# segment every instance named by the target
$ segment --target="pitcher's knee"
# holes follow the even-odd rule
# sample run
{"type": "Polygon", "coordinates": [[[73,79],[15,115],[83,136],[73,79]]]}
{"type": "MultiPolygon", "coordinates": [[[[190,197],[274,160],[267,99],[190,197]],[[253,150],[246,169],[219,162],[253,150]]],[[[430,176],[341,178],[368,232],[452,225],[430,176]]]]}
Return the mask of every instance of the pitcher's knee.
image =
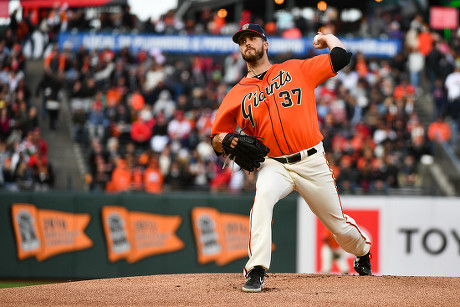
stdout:
{"type": "Polygon", "coordinates": [[[340,236],[346,234],[350,229],[351,225],[347,223],[346,219],[342,217],[338,217],[333,220],[333,221],[326,224],[325,223],[326,229],[327,227],[329,231],[336,236],[340,236]]]}
{"type": "Polygon", "coordinates": [[[255,200],[262,200],[266,203],[275,203],[280,199],[279,194],[277,191],[274,191],[269,189],[263,188],[265,189],[257,189],[255,198],[257,199],[255,200]]]}

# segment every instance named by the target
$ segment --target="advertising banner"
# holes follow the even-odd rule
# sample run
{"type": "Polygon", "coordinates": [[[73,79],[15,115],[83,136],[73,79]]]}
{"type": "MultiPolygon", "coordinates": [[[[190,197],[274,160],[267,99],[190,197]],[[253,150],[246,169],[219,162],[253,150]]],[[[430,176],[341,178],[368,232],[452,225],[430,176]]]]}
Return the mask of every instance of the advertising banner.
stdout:
{"type": "MultiPolygon", "coordinates": [[[[168,53],[189,54],[230,54],[234,52],[240,52],[237,44],[233,43],[230,36],[188,35],[156,35],[140,34],[136,35],[120,34],[106,34],[84,33],[73,34],[69,33],[60,33],[58,39],[58,43],[61,50],[66,46],[76,51],[83,45],[90,50],[94,49],[99,50],[106,48],[117,51],[127,46],[132,52],[157,50],[168,53]]],[[[354,53],[360,52],[367,56],[384,57],[388,58],[393,57],[401,51],[402,45],[401,40],[397,39],[361,38],[341,38],[348,50],[354,53]]],[[[321,53],[328,52],[328,48],[321,50],[317,50],[313,48],[312,43],[313,37],[307,37],[299,39],[286,39],[279,37],[269,37],[268,41],[270,45],[269,50],[270,55],[274,55],[284,53],[290,53],[300,56],[306,56],[312,49],[316,53],[321,53]]]]}
{"type": "Polygon", "coordinates": [[[451,199],[427,199],[411,199],[399,204],[390,204],[385,208],[387,224],[386,231],[388,238],[384,251],[386,271],[390,274],[405,275],[415,275],[460,276],[460,203],[451,199]]]}
{"type": "MultiPolygon", "coordinates": [[[[410,197],[358,197],[346,196],[341,198],[344,212],[354,218],[358,225],[370,236],[372,244],[371,248],[373,273],[379,275],[432,276],[460,276],[460,200],[456,198],[410,197]]],[[[332,259],[323,255],[323,248],[327,239],[324,228],[302,199],[298,199],[298,254],[297,271],[305,273],[321,273],[324,266],[324,260],[332,259]]],[[[353,274],[352,262],[355,256],[348,254],[344,256],[347,262],[333,261],[330,269],[330,273],[342,273],[346,270],[353,274]]],[[[333,260],[341,259],[337,254],[333,260]]]]}
{"type": "Polygon", "coordinates": [[[434,6],[430,8],[430,28],[438,30],[449,29],[454,30],[458,28],[459,16],[457,8],[453,7],[444,7],[434,6]]]}

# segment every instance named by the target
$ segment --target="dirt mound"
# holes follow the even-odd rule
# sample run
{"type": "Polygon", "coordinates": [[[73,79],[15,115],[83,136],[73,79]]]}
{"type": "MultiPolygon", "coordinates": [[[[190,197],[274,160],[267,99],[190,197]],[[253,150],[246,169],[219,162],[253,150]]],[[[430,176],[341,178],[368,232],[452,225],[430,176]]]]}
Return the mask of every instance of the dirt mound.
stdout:
{"type": "Polygon", "coordinates": [[[266,279],[263,291],[259,293],[245,293],[240,290],[245,279],[239,274],[186,274],[145,276],[92,280],[4,289],[0,289],[0,301],[2,306],[244,306],[424,306],[454,306],[459,304],[460,278],[453,277],[372,276],[300,274],[271,273],[266,279]]]}

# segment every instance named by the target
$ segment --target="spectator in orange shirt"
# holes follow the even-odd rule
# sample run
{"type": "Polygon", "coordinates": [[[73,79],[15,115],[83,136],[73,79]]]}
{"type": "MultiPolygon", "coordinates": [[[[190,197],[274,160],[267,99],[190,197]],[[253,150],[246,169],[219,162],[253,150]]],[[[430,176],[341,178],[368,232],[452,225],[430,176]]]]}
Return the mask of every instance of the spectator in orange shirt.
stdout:
{"type": "Polygon", "coordinates": [[[110,107],[114,107],[118,105],[122,97],[120,92],[114,87],[112,87],[107,90],[106,97],[107,106],[110,107]]]}
{"type": "Polygon", "coordinates": [[[409,83],[407,79],[403,78],[401,79],[401,83],[396,86],[394,90],[393,96],[395,100],[406,98],[413,95],[415,92],[415,87],[409,83]]]}
{"type": "Polygon", "coordinates": [[[129,191],[131,186],[131,171],[128,166],[125,160],[119,159],[116,167],[112,173],[112,177],[111,181],[107,185],[107,191],[118,192],[129,191]]]}
{"type": "Polygon", "coordinates": [[[59,52],[58,44],[54,44],[52,50],[49,54],[45,59],[44,61],[44,65],[45,73],[50,74],[58,74],[63,72],[65,67],[65,56],[59,52]]]}
{"type": "Polygon", "coordinates": [[[428,138],[433,142],[445,142],[449,140],[451,136],[451,131],[448,123],[443,120],[442,116],[438,116],[438,117],[436,121],[431,123],[428,128],[428,138]]]}
{"type": "Polygon", "coordinates": [[[432,35],[427,24],[424,24],[421,31],[418,36],[418,48],[419,52],[423,54],[425,58],[431,51],[433,47],[433,40],[432,35]]]}
{"type": "Polygon", "coordinates": [[[144,186],[145,192],[150,193],[158,194],[162,192],[164,178],[159,166],[159,162],[158,157],[155,155],[150,158],[149,164],[144,173],[144,186]]]}
{"type": "Polygon", "coordinates": [[[356,57],[355,69],[358,73],[360,77],[366,77],[369,71],[364,54],[360,52],[357,52],[356,57]]]}

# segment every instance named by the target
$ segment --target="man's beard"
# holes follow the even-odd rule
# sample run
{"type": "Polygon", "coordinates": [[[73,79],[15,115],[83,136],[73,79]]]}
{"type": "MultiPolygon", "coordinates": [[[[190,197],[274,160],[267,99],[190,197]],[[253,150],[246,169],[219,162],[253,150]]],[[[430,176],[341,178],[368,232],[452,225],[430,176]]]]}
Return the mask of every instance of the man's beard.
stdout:
{"type": "Polygon", "coordinates": [[[248,54],[246,53],[247,49],[243,54],[242,52],[242,58],[247,62],[252,63],[256,62],[262,58],[264,54],[264,49],[262,48],[259,50],[258,50],[254,48],[250,48],[256,51],[255,52],[255,53],[248,54]]]}

